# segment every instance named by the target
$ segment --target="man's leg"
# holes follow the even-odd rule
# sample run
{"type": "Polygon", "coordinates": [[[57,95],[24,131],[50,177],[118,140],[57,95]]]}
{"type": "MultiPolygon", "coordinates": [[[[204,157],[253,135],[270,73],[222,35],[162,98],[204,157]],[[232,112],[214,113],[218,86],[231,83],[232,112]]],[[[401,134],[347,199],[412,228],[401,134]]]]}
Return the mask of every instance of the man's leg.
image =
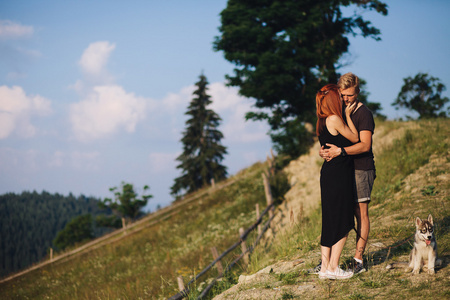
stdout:
{"type": "Polygon", "coordinates": [[[363,256],[367,243],[370,229],[370,225],[368,207],[371,200],[371,193],[374,181],[376,177],[375,170],[355,170],[355,178],[356,186],[357,202],[355,205],[355,214],[357,221],[357,228],[356,247],[353,265],[353,269],[355,274],[366,271],[363,265],[363,256]]]}
{"type": "Polygon", "coordinates": [[[356,204],[355,209],[355,214],[357,221],[357,230],[356,245],[356,249],[355,258],[360,259],[358,260],[363,260],[363,256],[366,246],[369,235],[370,228],[370,224],[368,208],[369,202],[361,202],[356,204]]]}

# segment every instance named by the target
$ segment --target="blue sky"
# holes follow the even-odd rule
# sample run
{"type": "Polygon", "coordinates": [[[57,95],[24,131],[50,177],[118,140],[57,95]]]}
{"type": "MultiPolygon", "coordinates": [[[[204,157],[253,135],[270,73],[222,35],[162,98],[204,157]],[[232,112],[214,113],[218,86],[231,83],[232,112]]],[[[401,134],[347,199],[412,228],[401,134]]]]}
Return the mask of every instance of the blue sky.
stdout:
{"type": "MultiPolygon", "coordinates": [[[[203,72],[210,82],[209,89],[213,102],[212,107],[223,119],[220,129],[225,135],[223,142],[229,153],[224,161],[231,175],[259,160],[264,160],[270,152],[270,139],[267,135],[268,125],[261,123],[244,121],[244,114],[252,108],[252,100],[238,96],[236,89],[225,87],[225,75],[232,72],[233,66],[223,58],[223,53],[212,51],[212,43],[220,25],[219,13],[226,7],[226,1],[219,0],[177,1],[20,1],[0,1],[0,193],[45,190],[52,193],[110,197],[109,187],[119,186],[122,181],[134,184],[138,192],[147,183],[153,196],[147,208],[153,210],[158,205],[165,206],[172,201],[169,191],[174,179],[180,175],[175,159],[182,151],[181,136],[186,118],[184,114],[199,76],[203,72]]],[[[385,17],[372,13],[363,13],[365,17],[382,31],[382,41],[352,37],[350,51],[342,61],[345,65],[340,73],[352,71],[366,80],[370,101],[381,103],[385,114],[391,119],[405,117],[405,111],[396,111],[391,105],[403,83],[403,78],[425,71],[437,77],[450,89],[449,55],[450,51],[450,1],[416,1],[398,0],[389,5],[389,15],[385,17]]]]}

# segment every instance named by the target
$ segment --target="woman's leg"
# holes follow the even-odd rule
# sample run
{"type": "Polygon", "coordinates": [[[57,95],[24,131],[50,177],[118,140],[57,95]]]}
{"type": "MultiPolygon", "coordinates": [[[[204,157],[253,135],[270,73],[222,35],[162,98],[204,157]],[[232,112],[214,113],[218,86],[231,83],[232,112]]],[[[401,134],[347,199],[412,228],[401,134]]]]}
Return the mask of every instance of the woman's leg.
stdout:
{"type": "MultiPolygon", "coordinates": [[[[348,236],[348,234],[345,236],[331,247],[331,252],[329,257],[328,270],[332,271],[333,273],[339,266],[339,260],[344,246],[348,236]]],[[[322,254],[322,258],[323,260],[323,256],[322,254]]],[[[322,265],[323,267],[323,262],[322,265]]]]}
{"type": "Polygon", "coordinates": [[[331,253],[331,248],[329,247],[321,246],[321,272],[323,273],[329,268],[329,264],[331,253]]]}

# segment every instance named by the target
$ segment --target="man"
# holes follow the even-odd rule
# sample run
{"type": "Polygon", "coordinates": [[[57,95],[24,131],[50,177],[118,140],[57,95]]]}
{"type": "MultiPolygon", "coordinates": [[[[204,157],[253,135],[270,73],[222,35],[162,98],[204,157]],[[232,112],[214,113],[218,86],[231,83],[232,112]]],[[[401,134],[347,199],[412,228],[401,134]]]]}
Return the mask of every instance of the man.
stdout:
{"type": "MultiPolygon", "coordinates": [[[[338,84],[343,102],[347,106],[357,101],[357,105],[351,116],[353,122],[359,134],[360,141],[352,146],[339,148],[331,144],[326,144],[329,148],[322,147],[319,153],[320,156],[328,161],[340,155],[354,155],[354,161],[355,173],[356,193],[355,214],[357,221],[357,227],[356,252],[353,260],[352,267],[355,275],[356,274],[366,271],[363,264],[363,256],[369,235],[370,225],[368,206],[371,199],[371,192],[376,175],[375,170],[374,158],[372,150],[372,138],[375,126],[372,113],[365,105],[358,101],[359,87],[359,80],[357,76],[351,73],[346,73],[339,79],[338,84]]],[[[320,271],[320,264],[310,272],[315,273],[320,271]]]]}

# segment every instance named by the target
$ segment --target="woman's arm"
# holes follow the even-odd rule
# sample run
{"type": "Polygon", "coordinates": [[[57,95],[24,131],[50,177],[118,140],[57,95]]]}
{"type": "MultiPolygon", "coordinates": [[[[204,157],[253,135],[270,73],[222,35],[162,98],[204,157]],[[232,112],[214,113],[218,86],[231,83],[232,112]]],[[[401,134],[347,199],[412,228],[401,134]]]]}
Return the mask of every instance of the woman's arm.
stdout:
{"type": "Polygon", "coordinates": [[[353,143],[358,143],[359,139],[358,133],[350,117],[348,117],[349,126],[347,126],[337,115],[334,115],[327,117],[326,121],[327,127],[332,134],[337,133],[335,134],[339,133],[349,140],[353,143]]]}
{"type": "Polygon", "coordinates": [[[336,126],[335,129],[346,138],[353,143],[357,143],[359,140],[358,132],[357,131],[354,125],[351,121],[348,121],[349,125],[348,127],[342,120],[338,119],[338,122],[336,122],[336,126]]]}
{"type": "MultiPolygon", "coordinates": [[[[356,133],[357,139],[356,137],[356,141],[346,137],[348,139],[353,143],[355,143],[359,142],[359,135],[357,130],[351,118],[351,115],[357,107],[358,103],[356,101],[346,107],[345,110],[346,118],[348,126],[353,135],[354,134],[356,133]]],[[[341,131],[340,133],[345,136],[341,131]]]]}

